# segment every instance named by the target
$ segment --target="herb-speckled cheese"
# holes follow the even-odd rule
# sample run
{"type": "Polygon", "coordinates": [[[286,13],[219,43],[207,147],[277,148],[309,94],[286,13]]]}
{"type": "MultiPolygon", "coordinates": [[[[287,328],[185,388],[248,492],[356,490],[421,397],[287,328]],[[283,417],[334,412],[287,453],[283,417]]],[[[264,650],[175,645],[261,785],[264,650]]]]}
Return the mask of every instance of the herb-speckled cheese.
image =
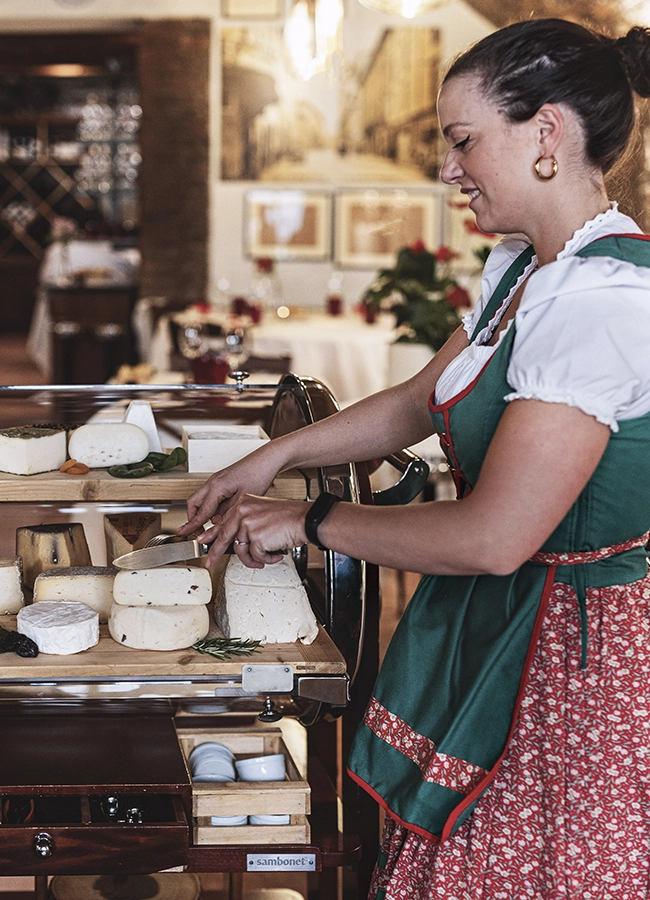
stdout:
{"type": "Polygon", "coordinates": [[[162,606],[125,606],[115,603],[112,608],[108,625],[110,634],[116,642],[134,649],[167,651],[187,648],[208,634],[210,622],[209,614],[206,605],[162,606]]]}
{"type": "Polygon", "coordinates": [[[113,595],[115,603],[126,606],[159,606],[196,605],[209,603],[212,596],[212,583],[208,569],[195,566],[177,566],[171,565],[147,569],[118,571],[113,586],[113,595]]]}
{"type": "Polygon", "coordinates": [[[258,569],[248,568],[234,555],[229,561],[220,587],[216,594],[215,617],[218,625],[226,637],[255,640],[265,643],[281,643],[301,641],[306,644],[312,643],[318,633],[318,625],[308,600],[307,594],[290,557],[284,558],[281,562],[258,569]]]}

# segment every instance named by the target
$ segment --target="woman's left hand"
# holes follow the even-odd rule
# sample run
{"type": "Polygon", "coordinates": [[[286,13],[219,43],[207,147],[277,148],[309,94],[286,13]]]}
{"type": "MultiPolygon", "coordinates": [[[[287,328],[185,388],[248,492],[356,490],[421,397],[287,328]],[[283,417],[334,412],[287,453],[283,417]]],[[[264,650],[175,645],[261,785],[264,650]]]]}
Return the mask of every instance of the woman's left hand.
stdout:
{"type": "Polygon", "coordinates": [[[198,536],[198,540],[212,544],[207,559],[207,565],[214,565],[232,542],[236,554],[247,567],[258,568],[280,561],[288,551],[307,542],[303,521],[309,505],[303,501],[281,500],[244,494],[222,516],[213,518],[213,526],[198,536]]]}

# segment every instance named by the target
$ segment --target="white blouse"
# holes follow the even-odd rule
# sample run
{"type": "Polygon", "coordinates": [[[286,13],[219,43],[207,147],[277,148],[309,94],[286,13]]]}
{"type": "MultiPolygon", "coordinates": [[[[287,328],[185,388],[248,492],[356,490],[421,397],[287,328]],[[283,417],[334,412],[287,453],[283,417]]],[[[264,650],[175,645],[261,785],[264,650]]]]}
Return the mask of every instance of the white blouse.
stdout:
{"type": "MultiPolygon", "coordinates": [[[[617,432],[619,421],[650,413],[650,269],[609,257],[576,258],[575,253],[591,241],[611,234],[642,234],[633,220],[619,212],[616,205],[591,220],[575,233],[554,261],[538,270],[535,256],[484,330],[446,368],[436,384],[435,403],[448,402],[475,378],[502,341],[508,329],[503,331],[494,347],[486,344],[508,307],[521,281],[530,276],[514,319],[517,326],[506,379],[514,390],[505,397],[507,402],[517,399],[535,399],[577,407],[617,432]]],[[[522,236],[506,236],[489,255],[482,278],[480,298],[475,309],[464,318],[465,329],[470,336],[486,304],[507,268],[530,242],[522,236]]]]}

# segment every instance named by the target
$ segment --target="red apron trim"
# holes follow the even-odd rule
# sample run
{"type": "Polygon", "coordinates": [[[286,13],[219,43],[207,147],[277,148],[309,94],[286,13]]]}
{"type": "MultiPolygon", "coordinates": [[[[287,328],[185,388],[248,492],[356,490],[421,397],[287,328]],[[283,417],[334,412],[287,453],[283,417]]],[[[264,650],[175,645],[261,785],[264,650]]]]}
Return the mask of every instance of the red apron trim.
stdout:
{"type": "Polygon", "coordinates": [[[650,541],[650,531],[642,536],[617,544],[591,551],[538,552],[529,559],[533,562],[556,566],[569,565],[577,565],[594,562],[615,556],[629,550],[644,546],[650,541]]]}
{"type": "Polygon", "coordinates": [[[596,243],[601,240],[604,240],[610,238],[629,238],[641,240],[650,241],[650,235],[645,234],[629,233],[622,234],[620,233],[615,233],[606,235],[596,239],[590,243],[596,243]]]}
{"type": "Polygon", "coordinates": [[[384,707],[373,696],[364,716],[364,724],[379,738],[414,762],[420,770],[423,780],[434,783],[461,793],[468,793],[487,776],[487,770],[459,758],[438,752],[436,744],[430,739],[412,729],[407,723],[384,707]]]}
{"type": "Polygon", "coordinates": [[[522,672],[509,732],[504,747],[503,751],[483,781],[475,787],[453,811],[448,818],[442,831],[440,841],[446,840],[450,835],[458,818],[468,806],[472,804],[489,785],[497,773],[512,738],[521,704],[528,681],[533,656],[536,650],[540,634],[545,617],[549,599],[555,582],[556,568],[551,565],[547,572],[538,610],[522,672]]]}
{"type": "Polygon", "coordinates": [[[441,840],[438,836],[418,826],[403,819],[395,813],[392,810],[382,796],[352,770],[347,767],[347,773],[351,779],[355,782],[375,800],[387,813],[394,820],[405,828],[414,833],[419,835],[434,844],[438,844],[441,840]]]}
{"type": "Polygon", "coordinates": [[[441,404],[436,405],[434,401],[435,393],[435,389],[430,395],[428,401],[428,407],[430,411],[436,413],[445,411],[458,403],[473,390],[479,380],[494,357],[496,353],[493,353],[470,384],[465,387],[462,391],[448,400],[441,404]]]}

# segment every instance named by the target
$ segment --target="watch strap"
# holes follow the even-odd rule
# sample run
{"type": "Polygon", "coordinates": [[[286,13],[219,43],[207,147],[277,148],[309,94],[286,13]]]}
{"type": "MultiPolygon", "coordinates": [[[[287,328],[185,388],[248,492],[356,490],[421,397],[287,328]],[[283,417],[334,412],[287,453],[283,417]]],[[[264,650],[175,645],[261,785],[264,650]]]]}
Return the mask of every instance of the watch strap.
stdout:
{"type": "Polygon", "coordinates": [[[307,540],[322,550],[328,549],[320,544],[317,532],[318,527],[328,514],[335,503],[339,502],[340,498],[328,492],[322,492],[311,505],[306,513],[304,526],[307,540]]]}

